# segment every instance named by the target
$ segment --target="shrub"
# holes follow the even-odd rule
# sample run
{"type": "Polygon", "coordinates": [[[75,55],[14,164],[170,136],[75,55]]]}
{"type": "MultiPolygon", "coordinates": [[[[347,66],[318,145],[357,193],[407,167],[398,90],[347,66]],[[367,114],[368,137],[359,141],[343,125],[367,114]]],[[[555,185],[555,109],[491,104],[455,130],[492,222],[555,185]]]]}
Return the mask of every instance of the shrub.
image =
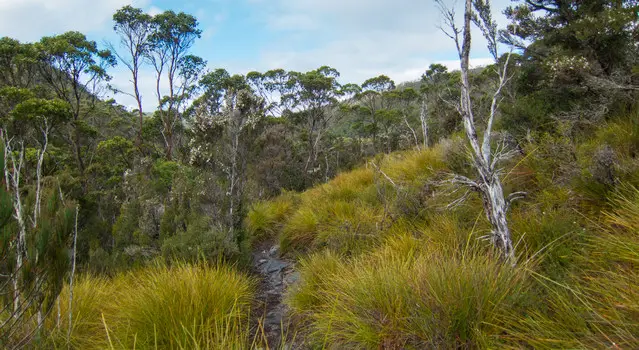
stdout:
{"type": "Polygon", "coordinates": [[[211,219],[207,217],[194,217],[189,219],[189,224],[185,231],[180,230],[170,237],[163,240],[161,248],[162,254],[168,262],[172,260],[195,262],[204,258],[210,261],[215,261],[221,259],[239,260],[243,258],[241,254],[240,247],[233,232],[223,227],[217,226],[211,223],[211,219]]]}

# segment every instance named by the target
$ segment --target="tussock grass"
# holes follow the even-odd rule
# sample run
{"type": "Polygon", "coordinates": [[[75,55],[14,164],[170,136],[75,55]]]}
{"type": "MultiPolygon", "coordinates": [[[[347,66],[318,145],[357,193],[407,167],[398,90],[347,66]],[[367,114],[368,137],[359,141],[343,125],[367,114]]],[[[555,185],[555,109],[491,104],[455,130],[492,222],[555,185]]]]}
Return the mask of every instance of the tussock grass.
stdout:
{"type": "Polygon", "coordinates": [[[416,210],[420,205],[423,184],[438,172],[445,169],[443,147],[434,147],[427,150],[401,152],[383,156],[374,161],[384,174],[396,184],[396,188],[371,165],[341,174],[331,181],[300,194],[298,200],[291,200],[291,195],[287,194],[272,201],[261,203],[253,207],[247,216],[246,223],[248,230],[257,236],[262,234],[278,235],[283,252],[307,252],[327,247],[343,253],[355,253],[367,250],[379,245],[394,222],[408,213],[420,214],[416,210]]]}
{"type": "Polygon", "coordinates": [[[47,321],[50,343],[57,348],[67,348],[67,341],[71,348],[162,349],[244,349],[252,344],[248,321],[253,292],[253,284],[250,279],[227,266],[193,265],[179,263],[171,267],[159,263],[153,266],[117,276],[111,280],[97,277],[85,277],[74,287],[73,318],[71,337],[67,339],[68,311],[64,305],[69,296],[66,288],[60,297],[62,317],[58,326],[55,315],[47,321]]]}
{"type": "Polygon", "coordinates": [[[302,279],[287,301],[304,325],[302,331],[316,348],[415,348],[541,348],[639,348],[639,181],[637,122],[621,120],[602,127],[593,139],[575,142],[561,135],[543,135],[538,142],[525,146],[526,154],[506,165],[504,181],[507,190],[528,190],[528,198],[513,205],[508,220],[517,246],[518,264],[515,268],[494,259],[489,243],[480,239],[491,231],[478,196],[472,194],[464,204],[451,210],[446,206],[462,192],[433,185],[450,168],[466,170],[465,163],[449,164],[454,157],[444,145],[423,152],[411,151],[382,156],[374,160],[383,175],[373,166],[342,174],[332,181],[302,193],[290,212],[281,218],[271,233],[279,236],[284,251],[299,254],[302,279]],[[604,155],[610,155],[608,147],[614,151],[613,181],[607,184],[604,155]]]}
{"type": "Polygon", "coordinates": [[[525,269],[506,266],[484,254],[471,253],[451,255],[445,254],[410,236],[402,236],[391,239],[373,253],[346,261],[333,253],[327,252],[313,255],[302,262],[302,283],[290,298],[290,305],[307,323],[308,330],[317,345],[329,348],[351,348],[362,349],[385,348],[455,348],[491,345],[501,333],[501,316],[503,309],[516,307],[527,290],[525,269]]]}
{"type": "Polygon", "coordinates": [[[277,234],[281,228],[282,223],[289,214],[293,211],[294,207],[298,201],[298,196],[292,192],[287,192],[270,201],[258,202],[252,207],[244,221],[245,227],[254,239],[258,239],[271,237],[277,234]]]}

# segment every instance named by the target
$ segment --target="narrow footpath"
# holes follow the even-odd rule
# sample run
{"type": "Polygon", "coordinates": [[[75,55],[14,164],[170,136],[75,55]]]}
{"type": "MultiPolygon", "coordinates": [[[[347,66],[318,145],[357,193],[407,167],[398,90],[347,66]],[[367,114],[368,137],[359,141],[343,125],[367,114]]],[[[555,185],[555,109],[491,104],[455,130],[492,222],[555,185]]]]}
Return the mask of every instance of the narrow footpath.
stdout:
{"type": "MultiPolygon", "coordinates": [[[[298,282],[300,276],[293,263],[280,257],[279,246],[272,242],[264,242],[257,247],[253,254],[253,268],[255,272],[261,279],[258,289],[257,298],[259,303],[258,308],[259,314],[255,316],[261,317],[262,326],[267,340],[269,349],[280,349],[289,339],[285,339],[282,343],[282,337],[290,338],[292,330],[289,324],[287,315],[288,311],[283,299],[289,286],[298,282]]],[[[292,347],[286,346],[284,347],[289,349],[292,347]]]]}

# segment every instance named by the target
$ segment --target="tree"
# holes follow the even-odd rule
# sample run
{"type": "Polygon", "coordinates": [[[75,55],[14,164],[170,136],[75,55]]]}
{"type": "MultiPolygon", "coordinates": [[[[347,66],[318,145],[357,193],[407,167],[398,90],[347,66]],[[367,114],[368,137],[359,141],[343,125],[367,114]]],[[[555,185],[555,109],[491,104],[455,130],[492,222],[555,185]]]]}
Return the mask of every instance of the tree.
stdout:
{"type": "MultiPolygon", "coordinates": [[[[5,217],[0,225],[3,238],[2,256],[3,270],[8,270],[8,275],[12,290],[10,294],[3,291],[2,295],[10,295],[12,309],[10,318],[3,321],[0,339],[3,343],[10,341],[17,344],[25,344],[44,322],[44,316],[52,306],[61,288],[68,261],[64,256],[69,235],[69,208],[65,206],[59,192],[51,186],[43,186],[42,171],[51,131],[70,119],[71,110],[66,102],[59,100],[48,100],[29,97],[23,94],[27,99],[18,103],[14,107],[2,120],[0,131],[1,146],[3,151],[1,155],[3,193],[0,193],[4,205],[8,204],[13,209],[12,221],[5,217]],[[33,316],[37,316],[34,325],[31,329],[27,328],[32,322],[33,316]],[[16,261],[10,265],[7,256],[12,256],[16,261]],[[24,148],[32,142],[34,148],[24,148]],[[40,205],[43,201],[47,201],[45,206],[40,205]],[[19,328],[23,333],[18,335],[19,328]],[[29,174],[36,175],[32,179],[29,174]]],[[[6,98],[8,89],[3,89],[0,97],[6,98]]]]}
{"type": "Polygon", "coordinates": [[[251,147],[257,138],[264,115],[265,107],[264,99],[256,95],[248,84],[246,77],[239,75],[230,76],[225,70],[219,69],[205,75],[199,83],[204,91],[203,95],[194,102],[196,122],[192,147],[192,157],[203,159],[206,164],[214,160],[225,175],[228,184],[226,195],[228,199],[227,226],[230,232],[238,230],[241,225],[242,214],[241,209],[244,202],[244,191],[247,174],[247,161],[251,147]]]}
{"type": "Polygon", "coordinates": [[[253,71],[248,73],[246,76],[247,82],[256,94],[264,99],[265,103],[265,111],[268,115],[275,116],[281,116],[283,111],[283,105],[280,99],[285,86],[289,78],[289,73],[282,69],[276,69],[262,73],[253,71]]]}
{"type": "MultiPolygon", "coordinates": [[[[414,104],[419,99],[419,95],[415,89],[411,88],[404,88],[406,89],[390,91],[384,94],[388,96],[388,98],[395,109],[399,112],[406,127],[410,132],[416,148],[419,149],[420,145],[417,134],[414,127],[412,126],[410,121],[414,104]]],[[[427,141],[427,127],[425,127],[425,118],[422,118],[423,139],[427,141]]],[[[426,147],[426,142],[424,141],[424,147],[426,147]]]]}
{"type": "Polygon", "coordinates": [[[67,141],[72,145],[79,173],[83,176],[86,166],[83,154],[83,137],[92,131],[86,121],[88,117],[94,110],[101,88],[101,83],[110,79],[106,69],[116,64],[115,57],[107,50],[99,50],[95,42],[87,40],[84,34],[77,32],[68,32],[61,35],[50,37],[44,37],[37,45],[40,60],[39,69],[40,75],[58,98],[68,103],[71,108],[72,117],[71,132],[67,141]]]}
{"type": "Polygon", "coordinates": [[[378,134],[380,127],[379,122],[380,113],[378,113],[379,110],[388,108],[388,95],[383,93],[385,93],[395,89],[395,83],[388,77],[384,75],[380,75],[380,76],[366,80],[362,85],[362,92],[356,95],[356,97],[363,107],[361,111],[366,116],[368,116],[365,129],[369,132],[372,138],[373,147],[375,148],[378,134]]]}
{"type": "Polygon", "coordinates": [[[139,127],[138,134],[138,144],[142,144],[143,113],[142,98],[139,89],[139,71],[144,59],[148,52],[153,28],[152,25],[152,17],[144,12],[140,9],[127,5],[117,11],[113,16],[114,26],[114,31],[120,36],[120,44],[124,49],[124,53],[120,54],[113,50],[119,59],[127,68],[131,73],[133,89],[133,96],[136,100],[138,108],[139,127]]]}
{"type": "Polygon", "coordinates": [[[420,88],[421,97],[420,120],[423,136],[423,145],[426,149],[430,141],[429,138],[435,140],[436,133],[428,126],[431,124],[439,124],[440,128],[440,134],[449,135],[452,131],[456,129],[458,117],[455,110],[451,112],[450,103],[445,103],[455,100],[459,95],[459,89],[455,87],[459,82],[451,80],[451,75],[446,67],[440,64],[431,64],[426,72],[422,75],[421,80],[422,84],[420,88]],[[437,117],[434,121],[432,117],[437,117]]]}
{"type": "Polygon", "coordinates": [[[515,192],[506,198],[500,178],[501,172],[498,167],[501,161],[510,156],[510,152],[505,152],[505,146],[493,151],[491,145],[493,134],[492,127],[498,111],[501,91],[508,81],[508,56],[504,65],[498,65],[496,72],[499,78],[498,86],[493,94],[489,113],[481,142],[478,136],[476,123],[471,96],[471,88],[469,76],[469,62],[471,46],[471,21],[479,28],[488,42],[488,49],[494,59],[498,62],[497,29],[496,24],[492,18],[490,2],[482,0],[466,0],[462,28],[457,26],[454,10],[447,8],[442,2],[438,0],[447,28],[443,32],[455,42],[461,63],[461,102],[458,109],[463,121],[465,133],[471,149],[471,159],[478,176],[476,181],[460,175],[454,175],[452,182],[468,186],[479,193],[483,200],[485,214],[492,227],[491,238],[494,246],[500,250],[504,259],[514,264],[516,259],[511,235],[506,216],[512,201],[523,196],[523,192],[515,192]]]}
{"type": "Polygon", "coordinates": [[[34,84],[35,76],[37,71],[36,66],[36,61],[37,55],[33,44],[23,44],[16,40],[6,37],[0,38],[0,86],[9,86],[23,88],[29,88],[34,84]]]}
{"type": "Polygon", "coordinates": [[[337,81],[340,72],[330,67],[324,66],[315,70],[304,73],[294,72],[289,72],[288,79],[283,88],[281,95],[282,103],[285,107],[285,113],[300,120],[306,133],[308,156],[303,170],[307,175],[315,173],[315,167],[320,150],[322,137],[332,121],[338,114],[330,109],[338,102],[338,98],[341,94],[340,85],[337,81]]]}
{"type": "Polygon", "coordinates": [[[194,60],[194,56],[188,56],[189,51],[196,39],[201,36],[201,30],[197,28],[198,23],[195,17],[181,12],[177,14],[171,10],[154,16],[152,20],[153,32],[150,37],[150,46],[146,54],[156,72],[156,95],[158,102],[158,112],[162,120],[163,127],[161,133],[164,139],[166,159],[171,160],[173,156],[176,126],[181,122],[179,108],[184,99],[185,94],[190,86],[184,86],[184,81],[193,81],[194,65],[203,66],[203,60],[194,60]],[[163,95],[161,91],[162,78],[165,73],[168,86],[168,96],[163,95]],[[179,74],[188,72],[189,76],[179,74]]]}
{"type": "Polygon", "coordinates": [[[599,0],[581,1],[571,0],[567,1],[557,0],[526,0],[521,3],[507,8],[504,13],[512,22],[502,34],[502,39],[525,49],[534,56],[541,58],[557,55],[565,55],[571,57],[584,57],[594,68],[604,74],[609,75],[620,68],[627,70],[629,64],[633,63],[637,48],[634,44],[639,37],[639,29],[637,25],[638,2],[634,0],[599,0]],[[533,43],[526,47],[526,41],[533,43]]]}

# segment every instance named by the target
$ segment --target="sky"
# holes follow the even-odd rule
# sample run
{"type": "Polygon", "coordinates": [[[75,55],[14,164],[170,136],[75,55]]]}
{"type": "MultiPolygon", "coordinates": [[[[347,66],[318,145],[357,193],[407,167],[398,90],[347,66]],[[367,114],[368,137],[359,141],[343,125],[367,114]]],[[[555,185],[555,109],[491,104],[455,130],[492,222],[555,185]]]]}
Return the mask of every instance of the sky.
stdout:
{"type": "MultiPolygon", "coordinates": [[[[224,68],[232,74],[281,68],[288,70],[307,71],[327,64],[341,72],[340,82],[360,84],[369,78],[384,74],[399,83],[418,79],[431,63],[442,63],[453,69],[459,66],[454,43],[438,29],[442,23],[438,9],[433,0],[101,0],[0,0],[0,36],[9,36],[24,42],[36,41],[43,37],[74,30],[82,32],[103,47],[109,42],[117,46],[118,40],[113,31],[112,14],[126,4],[138,7],[153,15],[166,10],[181,11],[194,15],[199,21],[202,36],[194,45],[192,52],[206,60],[209,69],[224,68]]],[[[152,69],[145,69],[142,73],[141,91],[145,110],[154,109],[152,69]]],[[[487,64],[491,62],[480,33],[475,31],[471,63],[475,65],[487,64]]],[[[130,91],[129,72],[121,65],[108,72],[113,76],[112,85],[125,91],[130,91]]],[[[493,13],[501,28],[507,22],[501,13],[510,0],[493,0],[493,13]]],[[[135,104],[133,98],[119,93],[115,98],[118,103],[131,107],[135,104]]]]}

